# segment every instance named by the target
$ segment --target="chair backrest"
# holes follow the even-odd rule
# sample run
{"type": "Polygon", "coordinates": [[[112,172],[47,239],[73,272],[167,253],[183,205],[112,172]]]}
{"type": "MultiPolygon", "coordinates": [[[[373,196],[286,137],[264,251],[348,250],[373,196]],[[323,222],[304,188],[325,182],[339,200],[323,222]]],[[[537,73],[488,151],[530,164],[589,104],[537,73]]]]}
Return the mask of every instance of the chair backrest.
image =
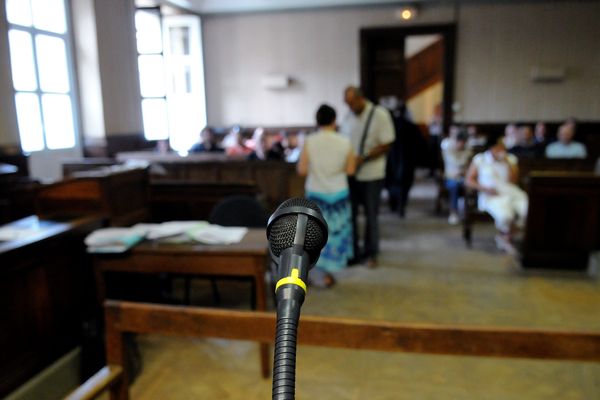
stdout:
{"type": "Polygon", "coordinates": [[[259,228],[267,227],[267,212],[260,202],[251,196],[235,195],[226,198],[219,202],[213,209],[209,217],[210,224],[216,224],[224,226],[239,226],[259,228]]]}

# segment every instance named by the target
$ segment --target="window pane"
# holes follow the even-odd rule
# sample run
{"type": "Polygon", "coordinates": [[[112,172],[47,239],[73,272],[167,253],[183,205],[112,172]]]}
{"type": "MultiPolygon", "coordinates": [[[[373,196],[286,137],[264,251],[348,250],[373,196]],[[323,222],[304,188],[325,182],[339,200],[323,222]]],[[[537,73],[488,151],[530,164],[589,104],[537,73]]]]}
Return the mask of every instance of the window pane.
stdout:
{"type": "Polygon", "coordinates": [[[36,28],[46,30],[57,33],[65,33],[67,29],[65,11],[64,0],[32,0],[33,21],[36,28]]]}
{"type": "Polygon", "coordinates": [[[141,93],[142,97],[162,97],[166,95],[165,80],[165,71],[163,57],[159,55],[143,55],[138,57],[138,65],[139,69],[141,93]]]}
{"type": "Polygon", "coordinates": [[[36,94],[28,93],[16,93],[15,100],[21,145],[23,151],[28,152],[41,150],[44,148],[42,124],[38,97],[36,94]]]}
{"type": "Polygon", "coordinates": [[[137,11],[135,17],[137,44],[138,53],[143,54],[154,54],[162,52],[162,39],[160,18],[158,12],[142,11],[137,11]]]}
{"type": "Polygon", "coordinates": [[[147,140],[159,140],[168,138],[168,122],[166,100],[162,99],[143,99],[142,104],[143,122],[144,126],[145,136],[147,140]]]}
{"type": "Polygon", "coordinates": [[[70,90],[65,41],[60,38],[44,35],[36,35],[36,49],[41,91],[66,93],[70,90]]]}
{"type": "Polygon", "coordinates": [[[73,115],[71,101],[69,95],[45,94],[42,97],[42,105],[44,120],[47,147],[50,149],[55,149],[70,148],[75,146],[75,136],[73,122],[73,115]]]}
{"type": "Polygon", "coordinates": [[[37,82],[35,74],[35,68],[33,54],[32,38],[29,33],[19,30],[11,29],[9,32],[9,40],[13,81],[15,90],[33,91],[37,89],[37,82]]]}
{"type": "Polygon", "coordinates": [[[26,26],[32,26],[32,18],[30,4],[29,0],[7,0],[6,7],[7,16],[7,20],[11,23],[26,26]]]}
{"type": "Polygon", "coordinates": [[[190,37],[189,27],[169,27],[170,45],[170,51],[172,55],[190,55],[190,37]]]}

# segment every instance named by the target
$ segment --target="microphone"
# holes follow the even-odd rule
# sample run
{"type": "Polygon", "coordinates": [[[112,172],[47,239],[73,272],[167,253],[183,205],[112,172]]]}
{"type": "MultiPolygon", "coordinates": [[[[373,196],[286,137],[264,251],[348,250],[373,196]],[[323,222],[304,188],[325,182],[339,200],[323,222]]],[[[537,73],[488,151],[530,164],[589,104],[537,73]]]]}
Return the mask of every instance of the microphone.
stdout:
{"type": "Polygon", "coordinates": [[[295,381],[296,337],[301,306],[306,294],[306,283],[309,271],[316,263],[328,237],[328,228],[319,208],[314,202],[301,198],[292,198],[282,203],[269,219],[267,227],[267,235],[271,257],[277,266],[277,281],[275,290],[277,305],[277,320],[273,377],[272,400],[287,400],[295,398],[295,381]]]}

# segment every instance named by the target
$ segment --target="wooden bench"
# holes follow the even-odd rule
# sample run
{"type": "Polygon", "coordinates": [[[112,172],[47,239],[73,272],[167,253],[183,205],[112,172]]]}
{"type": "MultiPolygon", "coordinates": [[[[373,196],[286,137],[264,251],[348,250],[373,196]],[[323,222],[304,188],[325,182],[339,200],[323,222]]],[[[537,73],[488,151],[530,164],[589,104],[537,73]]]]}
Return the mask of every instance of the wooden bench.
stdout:
{"type": "Polygon", "coordinates": [[[588,267],[591,252],[600,250],[600,175],[582,172],[532,172],[529,178],[528,190],[529,196],[529,207],[523,244],[521,251],[521,263],[524,268],[560,269],[581,271],[588,267]]]}
{"type": "MultiPolygon", "coordinates": [[[[401,323],[333,317],[301,316],[298,344],[341,348],[446,355],[546,359],[600,362],[600,333],[527,329],[504,327],[451,326],[401,323]]],[[[101,370],[66,399],[71,400],[91,399],[104,390],[110,390],[111,400],[129,400],[129,381],[125,368],[125,337],[127,333],[156,334],[171,336],[204,337],[215,337],[234,340],[248,340],[271,344],[274,340],[276,317],[273,312],[241,311],[107,301],[105,305],[107,367],[101,370]]]]}
{"type": "Polygon", "coordinates": [[[244,159],[229,158],[222,154],[191,154],[185,157],[180,156],[175,153],[163,154],[147,152],[118,153],[117,160],[124,163],[129,160],[146,161],[164,172],[152,175],[152,182],[185,182],[202,183],[237,184],[241,182],[252,182],[256,184],[259,193],[264,199],[268,210],[273,211],[281,202],[291,197],[302,196],[304,192],[304,179],[296,173],[295,165],[281,161],[248,161],[244,159]]]}

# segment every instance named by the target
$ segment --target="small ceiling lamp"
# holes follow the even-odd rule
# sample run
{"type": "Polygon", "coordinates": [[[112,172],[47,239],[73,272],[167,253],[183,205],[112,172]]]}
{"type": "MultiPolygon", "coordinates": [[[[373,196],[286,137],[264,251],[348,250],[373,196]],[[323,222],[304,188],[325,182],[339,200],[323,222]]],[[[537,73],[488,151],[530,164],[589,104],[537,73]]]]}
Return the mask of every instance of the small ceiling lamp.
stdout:
{"type": "Polygon", "coordinates": [[[416,17],[417,13],[417,11],[416,7],[412,6],[406,6],[396,11],[396,17],[401,20],[406,21],[412,20],[416,17]]]}

